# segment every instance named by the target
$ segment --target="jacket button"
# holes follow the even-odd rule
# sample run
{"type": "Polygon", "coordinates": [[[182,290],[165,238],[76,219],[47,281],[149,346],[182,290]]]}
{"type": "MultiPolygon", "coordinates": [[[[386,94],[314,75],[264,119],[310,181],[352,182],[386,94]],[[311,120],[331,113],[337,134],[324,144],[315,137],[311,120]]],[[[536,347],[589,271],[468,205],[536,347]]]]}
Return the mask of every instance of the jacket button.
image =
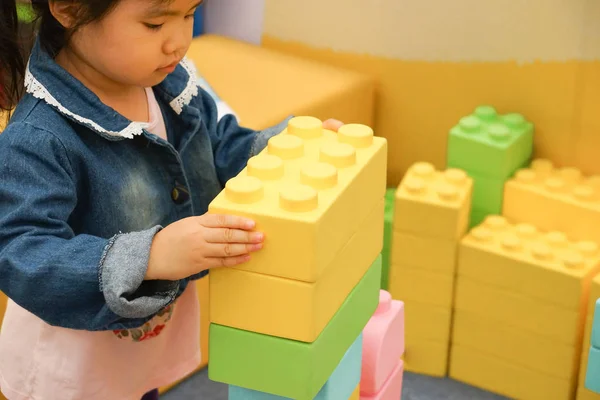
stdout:
{"type": "Polygon", "coordinates": [[[178,185],[172,189],[171,193],[171,197],[173,201],[177,204],[181,204],[188,200],[189,198],[189,194],[187,190],[183,187],[179,185],[178,185]]]}

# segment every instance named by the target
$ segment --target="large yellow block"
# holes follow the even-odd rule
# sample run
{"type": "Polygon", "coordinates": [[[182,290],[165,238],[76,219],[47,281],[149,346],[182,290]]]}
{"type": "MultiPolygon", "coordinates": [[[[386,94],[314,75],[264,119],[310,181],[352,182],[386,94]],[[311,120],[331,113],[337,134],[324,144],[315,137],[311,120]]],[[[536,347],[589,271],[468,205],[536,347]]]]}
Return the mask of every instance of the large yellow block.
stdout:
{"type": "Polygon", "coordinates": [[[209,212],[248,216],[257,222],[257,230],[265,232],[266,238],[264,249],[254,255],[251,261],[236,268],[244,270],[314,283],[357,229],[359,224],[384,196],[385,191],[387,147],[385,138],[374,137],[372,129],[362,125],[347,125],[337,133],[322,129],[322,122],[316,118],[299,117],[291,120],[285,131],[269,140],[267,148],[257,156],[249,160],[248,165],[238,176],[227,182],[226,187],[210,205],[209,212]]]}
{"type": "Polygon", "coordinates": [[[600,175],[586,178],[578,168],[556,168],[550,160],[538,159],[532,163],[531,168],[520,170],[505,186],[503,214],[516,221],[531,223],[542,229],[549,230],[559,230],[576,240],[592,240],[600,243],[600,175]]]}
{"type": "Polygon", "coordinates": [[[195,62],[197,68],[219,95],[239,115],[241,124],[253,129],[264,129],[278,123],[289,115],[311,115],[321,119],[336,118],[347,123],[360,123],[372,126],[374,121],[375,79],[367,74],[360,73],[344,68],[333,67],[324,63],[317,63],[304,57],[291,56],[282,52],[267,49],[242,41],[222,36],[208,34],[197,37],[193,40],[187,56],[195,62]],[[259,93],[260,101],[256,101],[259,93]]]}
{"type": "Polygon", "coordinates": [[[531,370],[516,364],[503,361],[478,351],[459,345],[453,345],[451,350],[450,369],[450,377],[457,380],[512,398],[528,400],[564,400],[572,398],[575,388],[569,381],[540,373],[531,370]]]}
{"type": "Polygon", "coordinates": [[[448,352],[449,346],[448,342],[439,342],[421,339],[423,340],[413,341],[409,345],[407,344],[403,357],[404,361],[404,367],[406,371],[433,376],[442,377],[446,376],[448,368],[448,352]]]}
{"type": "Polygon", "coordinates": [[[414,343],[425,340],[443,343],[447,343],[450,337],[451,315],[451,310],[448,308],[432,306],[412,301],[405,301],[405,339],[406,347],[409,348],[414,343]]]}
{"type": "Polygon", "coordinates": [[[577,346],[563,344],[541,336],[524,331],[494,320],[492,314],[488,317],[477,315],[460,310],[456,310],[453,315],[452,332],[452,345],[460,345],[508,362],[520,365],[526,368],[557,378],[575,381],[577,377],[577,370],[579,366],[579,350],[577,346]]]}
{"type": "Polygon", "coordinates": [[[408,171],[397,189],[395,204],[394,231],[407,232],[422,236],[445,239],[458,239],[465,233],[468,227],[473,181],[467,176],[465,172],[457,169],[451,169],[444,171],[437,171],[432,164],[421,162],[413,165],[408,171]]]}
{"type": "Polygon", "coordinates": [[[392,264],[390,268],[389,290],[393,297],[405,301],[413,301],[429,305],[443,307],[448,309],[452,309],[454,285],[454,275],[428,271],[418,268],[413,268],[409,266],[392,264]]]}
{"type": "Polygon", "coordinates": [[[210,286],[210,313],[211,321],[218,324],[254,332],[306,342],[313,342],[320,334],[355,286],[361,279],[383,248],[383,230],[384,202],[382,198],[379,203],[362,223],[359,229],[338,254],[316,283],[310,283],[288,279],[231,268],[216,269],[211,271],[210,286]]]}
{"type": "Polygon", "coordinates": [[[539,231],[533,224],[511,224],[505,217],[491,216],[486,219],[484,223],[474,229],[462,240],[459,251],[458,274],[488,284],[528,296],[567,309],[585,312],[590,280],[600,269],[600,255],[599,246],[593,242],[575,242],[568,239],[565,234],[557,231],[547,233],[539,231]]]}
{"type": "Polygon", "coordinates": [[[483,316],[491,316],[499,322],[510,326],[514,329],[521,329],[540,336],[574,347],[581,339],[580,333],[583,325],[578,310],[564,308],[517,293],[497,288],[466,277],[458,277],[456,282],[454,310],[460,310],[483,316]]]}
{"type": "Polygon", "coordinates": [[[398,265],[404,265],[415,268],[446,274],[454,275],[456,265],[458,244],[458,240],[441,239],[402,232],[395,230],[393,233],[391,253],[391,264],[398,265]]]}

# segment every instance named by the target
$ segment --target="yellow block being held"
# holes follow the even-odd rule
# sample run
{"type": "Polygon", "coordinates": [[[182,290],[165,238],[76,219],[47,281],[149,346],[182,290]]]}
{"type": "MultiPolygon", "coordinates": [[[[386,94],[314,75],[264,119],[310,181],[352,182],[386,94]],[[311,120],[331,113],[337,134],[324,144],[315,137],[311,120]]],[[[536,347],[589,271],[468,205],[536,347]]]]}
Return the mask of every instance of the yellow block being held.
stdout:
{"type": "Polygon", "coordinates": [[[344,247],[316,283],[309,283],[230,268],[215,269],[211,271],[210,282],[210,317],[212,322],[249,331],[306,342],[313,342],[319,335],[342,304],[347,296],[363,276],[381,251],[383,244],[383,229],[384,203],[383,198],[362,223],[357,232],[344,247]]]}
{"type": "Polygon", "coordinates": [[[267,148],[257,156],[250,159],[246,168],[236,177],[227,182],[225,190],[220,193],[208,208],[210,213],[242,215],[257,221],[256,229],[266,234],[265,248],[254,255],[251,261],[235,268],[243,270],[308,282],[315,282],[358,228],[359,224],[385,195],[387,144],[385,139],[376,137],[369,127],[362,125],[345,125],[336,133],[322,129],[322,121],[309,117],[298,117],[291,120],[285,131],[269,140],[267,148]]]}

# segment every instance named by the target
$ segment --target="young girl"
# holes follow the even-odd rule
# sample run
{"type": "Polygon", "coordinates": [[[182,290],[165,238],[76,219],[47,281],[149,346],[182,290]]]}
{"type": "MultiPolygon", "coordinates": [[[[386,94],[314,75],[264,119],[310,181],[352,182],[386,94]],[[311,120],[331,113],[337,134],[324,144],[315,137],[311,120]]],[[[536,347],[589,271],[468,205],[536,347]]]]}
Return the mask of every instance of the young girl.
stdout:
{"type": "MultiPolygon", "coordinates": [[[[231,115],[218,121],[216,106],[208,94],[197,87],[194,67],[184,57],[191,42],[194,12],[199,0],[32,0],[39,19],[39,34],[27,64],[19,54],[15,0],[2,0],[0,7],[0,73],[3,89],[0,104],[9,110],[20,100],[5,131],[0,136],[0,289],[11,298],[0,334],[0,388],[9,400],[138,400],[158,397],[155,388],[172,383],[190,373],[199,364],[199,312],[193,280],[203,277],[210,268],[246,263],[251,253],[261,248],[264,238],[251,221],[237,217],[205,214],[209,203],[230,179],[282,129],[285,123],[259,133],[239,126],[231,115]]],[[[328,120],[325,127],[336,130],[341,123],[328,120]]]]}

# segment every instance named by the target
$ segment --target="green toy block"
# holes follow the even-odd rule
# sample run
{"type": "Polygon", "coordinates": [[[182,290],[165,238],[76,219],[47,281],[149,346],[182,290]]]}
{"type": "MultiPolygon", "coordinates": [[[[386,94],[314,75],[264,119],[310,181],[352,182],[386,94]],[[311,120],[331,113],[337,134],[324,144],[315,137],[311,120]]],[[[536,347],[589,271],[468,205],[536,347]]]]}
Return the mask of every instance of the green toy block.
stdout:
{"type": "Polygon", "coordinates": [[[531,158],[533,147],[533,124],[529,122],[520,114],[513,113],[500,116],[492,106],[479,106],[472,115],[462,118],[458,124],[450,130],[448,142],[447,167],[458,168],[485,176],[501,179],[506,179],[531,158]]]}
{"type": "Polygon", "coordinates": [[[396,189],[394,188],[390,188],[386,190],[385,199],[384,226],[384,240],[382,254],[382,263],[381,286],[382,289],[387,290],[389,283],[389,272],[391,249],[391,244],[393,232],[394,209],[396,189]]]}
{"type": "Polygon", "coordinates": [[[327,381],[348,349],[362,331],[378,307],[381,277],[381,254],[346,299],[331,321],[313,343],[307,343],[255,333],[215,324],[210,324],[209,349],[209,378],[214,381],[299,400],[312,400],[327,381]]]}
{"type": "Polygon", "coordinates": [[[481,210],[474,208],[471,209],[470,218],[469,229],[471,229],[481,224],[485,220],[487,216],[498,214],[485,210],[481,210]]]}
{"type": "Polygon", "coordinates": [[[472,208],[487,211],[493,214],[501,214],[504,194],[504,187],[506,179],[491,178],[474,173],[468,173],[468,175],[473,178],[473,189],[472,208]]]}

